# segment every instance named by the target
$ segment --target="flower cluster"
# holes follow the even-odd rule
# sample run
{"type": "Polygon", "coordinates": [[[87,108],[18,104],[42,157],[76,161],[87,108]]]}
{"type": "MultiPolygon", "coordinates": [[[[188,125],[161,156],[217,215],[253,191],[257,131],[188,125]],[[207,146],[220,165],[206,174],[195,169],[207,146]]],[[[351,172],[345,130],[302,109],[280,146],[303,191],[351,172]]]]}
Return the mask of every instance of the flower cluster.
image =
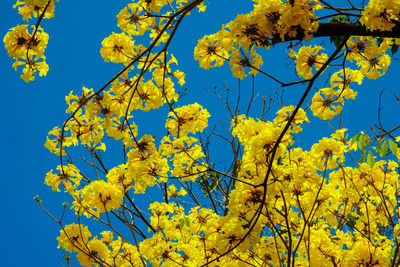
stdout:
{"type": "Polygon", "coordinates": [[[189,133],[193,134],[197,132],[202,132],[208,124],[208,119],[210,115],[207,110],[202,108],[197,102],[193,104],[184,106],[176,109],[172,112],[169,113],[169,117],[165,125],[168,130],[173,136],[186,135],[189,133]]]}
{"type": "MultiPolygon", "coordinates": [[[[36,75],[45,76],[49,69],[44,53],[48,43],[49,35],[37,24],[31,27],[27,24],[22,24],[12,28],[7,32],[3,39],[4,44],[9,56],[16,60],[12,65],[15,70],[20,66],[24,67],[22,71],[21,78],[26,82],[33,81],[36,75]]],[[[52,18],[54,15],[54,0],[29,0],[21,1],[17,0],[17,2],[13,7],[18,8],[18,12],[22,15],[24,20],[29,21],[33,15],[34,17],[38,17],[39,23],[42,18],[52,18]]]]}
{"type": "Polygon", "coordinates": [[[263,1],[255,0],[254,10],[248,14],[243,15],[239,15],[232,21],[224,25],[220,31],[215,34],[206,36],[199,40],[194,52],[194,56],[201,67],[206,69],[223,65],[224,61],[229,61],[232,71],[233,76],[243,79],[246,76],[245,71],[247,68],[249,74],[256,75],[263,62],[261,55],[258,54],[255,48],[267,48],[271,45],[283,41],[287,38],[296,36],[300,30],[307,38],[312,38],[312,33],[316,31],[318,27],[318,23],[317,16],[313,13],[317,10],[322,8],[318,1],[305,0],[297,1],[283,1],[279,0],[269,1],[263,1]]]}
{"type": "MultiPolygon", "coordinates": [[[[180,101],[185,92],[176,88],[185,84],[185,73],[178,69],[178,59],[167,50],[179,24],[196,6],[201,13],[206,9],[200,0],[161,0],[129,2],[117,15],[119,31],[102,40],[100,53],[105,61],[124,65],[124,69],[105,87],[97,91],[83,86],[81,92],[71,91],[65,98],[68,117],[62,127],[54,127],[49,133],[44,147],[60,157],[61,164],[46,174],[45,184],[55,191],[64,191],[73,201],[71,207],[79,222],[66,224],[60,219],[61,231],[57,239],[59,247],[76,255],[81,266],[348,266],[382,266],[397,265],[393,260],[399,248],[400,228],[398,224],[400,191],[398,166],[400,137],[378,135],[374,141],[362,133],[349,140],[349,130],[331,125],[332,133],[313,143],[309,149],[300,147],[301,132],[312,114],[322,120],[332,120],[343,111],[346,102],[357,97],[356,86],[362,84],[364,78],[375,79],[385,74],[391,61],[386,51],[400,42],[396,39],[365,37],[349,37],[335,56],[327,57],[331,50],[315,44],[300,46],[291,42],[289,56],[295,63],[295,72],[301,80],[292,84],[308,84],[306,93],[316,88],[314,81],[321,75],[327,76],[323,87],[310,96],[304,95],[306,106],[281,105],[271,119],[265,116],[266,103],[261,118],[251,118],[249,103],[247,115],[241,113],[239,105],[234,113],[226,100],[231,117],[230,127],[223,127],[229,137],[211,131],[227,142],[232,149],[233,159],[223,171],[217,169],[212,161],[210,149],[220,149],[209,145],[210,136],[202,137],[211,114],[198,103],[183,105],[180,101]],[[163,137],[143,133],[139,118],[144,112],[152,115],[155,111],[164,113],[163,137]],[[82,223],[82,215],[108,229],[97,234],[82,223]],[[82,166],[74,161],[74,153],[84,154],[82,166]],[[361,152],[361,159],[357,164],[352,153],[361,152]],[[104,161],[112,150],[111,165],[104,161]],[[114,141],[122,156],[116,157],[114,141]],[[143,225],[148,231],[142,231],[138,225],[143,225]],[[324,71],[328,66],[335,71],[324,71]],[[121,224],[127,229],[119,230],[121,224]]],[[[258,50],[298,36],[310,40],[318,27],[317,10],[336,11],[324,1],[312,0],[255,0],[254,10],[247,14],[239,15],[216,33],[200,38],[193,54],[201,67],[206,69],[223,65],[227,60],[234,77],[244,79],[249,75],[267,74],[261,68],[264,60],[258,50]]],[[[30,59],[43,58],[48,37],[40,27],[31,29],[26,25],[19,25],[6,34],[5,43],[10,57],[30,59]]],[[[360,22],[371,30],[389,30],[398,21],[399,5],[393,0],[371,0],[361,13],[360,22]]],[[[46,0],[27,0],[17,3],[21,14],[28,18],[27,7],[34,6],[43,13],[43,17],[51,17],[54,3],[46,0]]],[[[35,70],[25,75],[29,81],[35,70]]],[[[225,162],[229,154],[222,150],[225,162]]]]}
{"type": "Polygon", "coordinates": [[[360,20],[361,23],[371,30],[391,30],[400,19],[400,3],[395,0],[371,0],[365,8],[362,13],[360,20]]]}
{"type": "Polygon", "coordinates": [[[324,65],[328,58],[327,54],[323,53],[319,55],[318,54],[320,50],[323,50],[323,47],[319,46],[313,46],[315,47],[307,46],[302,46],[297,53],[292,50],[289,56],[296,58],[296,68],[297,72],[300,77],[304,77],[305,79],[309,79],[313,77],[312,68],[313,70],[313,66],[317,71],[324,65]]]}

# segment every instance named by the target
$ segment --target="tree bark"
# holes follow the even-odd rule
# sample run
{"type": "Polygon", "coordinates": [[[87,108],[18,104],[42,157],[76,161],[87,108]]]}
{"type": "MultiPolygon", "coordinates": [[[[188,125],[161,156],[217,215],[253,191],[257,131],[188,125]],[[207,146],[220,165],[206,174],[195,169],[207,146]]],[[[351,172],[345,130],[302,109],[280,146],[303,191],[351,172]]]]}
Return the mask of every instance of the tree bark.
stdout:
{"type": "MultiPolygon", "coordinates": [[[[318,29],[313,35],[313,37],[342,36],[350,35],[353,36],[372,36],[377,37],[396,38],[400,38],[400,23],[398,23],[389,31],[384,31],[376,30],[372,31],[368,30],[365,26],[358,23],[320,23],[318,29]]],[[[305,32],[299,31],[298,32],[297,36],[293,37],[286,36],[284,41],[297,40],[301,40],[305,38],[304,33],[305,32]]]]}

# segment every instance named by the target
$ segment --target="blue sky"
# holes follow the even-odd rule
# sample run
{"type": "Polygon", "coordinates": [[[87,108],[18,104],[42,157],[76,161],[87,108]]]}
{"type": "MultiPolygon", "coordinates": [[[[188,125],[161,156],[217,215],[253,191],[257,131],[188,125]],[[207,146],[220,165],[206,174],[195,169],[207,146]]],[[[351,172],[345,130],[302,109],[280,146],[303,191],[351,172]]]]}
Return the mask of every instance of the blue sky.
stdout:
{"type": "MultiPolygon", "coordinates": [[[[84,86],[97,89],[107,82],[123,66],[104,62],[99,53],[101,41],[112,32],[118,32],[115,15],[130,1],[78,1],[60,1],[56,6],[56,16],[52,19],[43,21],[41,25],[50,36],[46,55],[50,70],[46,77],[37,77],[34,82],[26,83],[19,78],[20,73],[15,72],[11,66],[13,60],[8,57],[4,47],[0,48],[0,76],[3,82],[2,86],[3,118],[0,134],[2,149],[2,169],[6,172],[2,176],[2,191],[0,198],[3,207],[0,224],[2,239],[0,246],[2,257],[2,266],[63,266],[62,251],[57,249],[58,225],[45,215],[32,198],[38,194],[48,209],[56,214],[60,213],[62,209],[61,203],[67,200],[63,194],[54,192],[43,183],[45,175],[50,169],[55,169],[58,163],[57,157],[46,150],[43,145],[48,131],[66,119],[64,98],[71,90],[78,91],[84,86]]],[[[193,59],[193,50],[197,40],[205,34],[210,34],[219,30],[222,24],[234,18],[235,14],[247,12],[252,6],[251,0],[221,1],[209,0],[206,13],[200,14],[196,12],[185,20],[171,47],[179,62],[179,68],[186,73],[188,94],[181,103],[198,102],[207,108],[212,115],[211,125],[218,124],[218,117],[225,121],[226,114],[219,101],[204,89],[216,89],[223,94],[224,83],[233,93],[237,88],[238,81],[233,79],[227,66],[218,69],[202,70],[193,59]]],[[[349,102],[344,109],[343,127],[350,128],[353,135],[377,122],[377,114],[378,96],[381,89],[386,88],[384,99],[383,120],[388,129],[396,124],[394,115],[398,113],[398,107],[393,98],[393,92],[400,96],[397,77],[400,72],[399,60],[393,59],[386,76],[375,81],[366,81],[362,87],[354,87],[359,93],[356,101],[349,102]]],[[[287,67],[290,62],[284,54],[286,45],[281,45],[265,52],[263,69],[285,81],[295,80],[293,65],[287,67]]],[[[164,125],[166,114],[164,109],[164,113],[137,114],[137,120],[140,128],[139,134],[154,134],[159,137],[165,133],[164,125]]],[[[297,139],[299,143],[307,147],[324,135],[332,133],[328,126],[309,115],[312,122],[297,139]]],[[[1,1],[0,35],[4,36],[8,29],[22,23],[21,17],[11,5],[15,2],[1,1]]],[[[276,91],[280,92],[280,87],[268,78],[259,76],[256,80],[256,94],[274,96],[276,91]]],[[[286,105],[296,104],[296,99],[303,90],[302,86],[286,87],[283,99],[286,105]]],[[[225,146],[214,146],[212,152],[222,163],[227,161],[223,157],[225,146]]],[[[251,79],[242,81],[241,87],[244,99],[249,96],[251,89],[251,79]]],[[[254,116],[259,115],[261,101],[257,101],[253,108],[254,116]]],[[[317,40],[328,45],[328,40],[317,40]]],[[[317,86],[323,85],[324,79],[317,86]]],[[[73,266],[78,265],[74,259],[73,266]]]]}

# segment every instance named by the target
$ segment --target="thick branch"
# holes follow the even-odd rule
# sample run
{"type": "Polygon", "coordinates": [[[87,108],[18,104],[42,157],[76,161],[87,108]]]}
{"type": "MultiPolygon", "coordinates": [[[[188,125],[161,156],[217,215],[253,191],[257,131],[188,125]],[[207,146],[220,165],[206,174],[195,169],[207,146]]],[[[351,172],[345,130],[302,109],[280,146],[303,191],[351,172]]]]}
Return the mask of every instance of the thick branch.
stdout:
{"type": "Polygon", "coordinates": [[[331,36],[343,36],[347,35],[362,36],[388,37],[391,38],[400,38],[400,23],[397,23],[393,29],[389,31],[382,31],[378,30],[372,31],[368,30],[365,26],[357,23],[320,23],[317,32],[313,35],[314,37],[331,36]]]}
{"type": "MultiPolygon", "coordinates": [[[[313,35],[313,37],[341,36],[345,36],[349,35],[354,36],[368,36],[381,37],[396,38],[400,38],[400,23],[397,23],[393,29],[389,31],[382,31],[378,30],[372,31],[369,30],[364,26],[358,23],[320,23],[318,29],[313,35]]],[[[305,32],[299,31],[298,32],[297,36],[293,37],[285,37],[285,41],[296,40],[300,40],[305,38],[304,33],[305,32]]]]}

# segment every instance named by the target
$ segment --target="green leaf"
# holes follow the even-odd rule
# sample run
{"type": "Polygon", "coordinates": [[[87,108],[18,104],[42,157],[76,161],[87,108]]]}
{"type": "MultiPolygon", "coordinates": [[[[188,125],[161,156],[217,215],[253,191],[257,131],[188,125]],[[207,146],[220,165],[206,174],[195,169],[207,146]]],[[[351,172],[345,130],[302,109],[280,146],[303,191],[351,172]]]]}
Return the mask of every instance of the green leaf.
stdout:
{"type": "Polygon", "coordinates": [[[388,139],[389,147],[391,152],[395,155],[397,154],[397,145],[392,139],[388,139]]]}
{"type": "Polygon", "coordinates": [[[399,46],[400,45],[395,44],[394,43],[391,47],[391,50],[393,56],[398,50],[399,46]]]}
{"type": "Polygon", "coordinates": [[[180,229],[183,229],[184,225],[185,226],[189,227],[190,226],[190,222],[188,218],[186,217],[185,217],[181,220],[180,221],[180,226],[179,224],[180,229]]]}
{"type": "Polygon", "coordinates": [[[341,44],[343,42],[344,38],[343,36],[330,36],[330,42],[334,44],[337,49],[341,44]]]}
{"type": "Polygon", "coordinates": [[[353,228],[355,227],[356,223],[359,218],[359,217],[351,215],[350,213],[347,217],[348,217],[347,220],[346,224],[350,227],[353,228]]]}
{"type": "Polygon", "coordinates": [[[375,163],[375,161],[374,157],[371,151],[369,151],[368,154],[367,159],[367,163],[371,169],[374,165],[375,163]]]}
{"type": "Polygon", "coordinates": [[[350,143],[351,145],[357,141],[358,141],[358,139],[361,134],[362,133],[359,133],[350,139],[350,143]]]}
{"type": "Polygon", "coordinates": [[[283,234],[287,233],[288,231],[285,229],[278,229],[278,233],[283,234]]]}
{"type": "Polygon", "coordinates": [[[380,147],[382,143],[384,140],[385,139],[379,139],[377,143],[376,147],[372,148],[380,155],[381,155],[380,152],[381,154],[380,150],[380,147]]]}
{"type": "Polygon", "coordinates": [[[364,150],[361,151],[362,154],[360,159],[359,162],[360,163],[364,162],[366,157],[366,152],[368,151],[364,149],[364,150]]]}
{"type": "Polygon", "coordinates": [[[380,156],[386,156],[388,152],[388,144],[386,140],[385,140],[380,147],[380,156]]]}
{"type": "MultiPolygon", "coordinates": [[[[339,15],[332,17],[329,21],[329,23],[346,23],[348,22],[347,18],[343,15],[339,15]]],[[[338,48],[340,44],[344,41],[344,36],[330,36],[330,42],[333,43],[334,43],[335,47],[338,48]]]]}
{"type": "Polygon", "coordinates": [[[186,216],[184,219],[186,226],[190,227],[188,226],[190,226],[190,222],[188,218],[186,216]]]}
{"type": "Polygon", "coordinates": [[[180,229],[183,229],[184,225],[185,226],[189,227],[190,225],[190,223],[189,218],[185,217],[184,219],[180,220],[180,224],[179,225],[180,229]]]}
{"type": "Polygon", "coordinates": [[[333,16],[329,21],[331,23],[344,23],[348,22],[345,16],[343,15],[335,15],[337,16],[333,16]]]}
{"type": "Polygon", "coordinates": [[[384,39],[385,38],[379,37],[376,38],[378,45],[379,47],[382,43],[384,39]]]}
{"type": "Polygon", "coordinates": [[[364,148],[365,136],[363,132],[362,132],[359,137],[358,140],[358,145],[359,149],[363,150],[364,148]]]}

